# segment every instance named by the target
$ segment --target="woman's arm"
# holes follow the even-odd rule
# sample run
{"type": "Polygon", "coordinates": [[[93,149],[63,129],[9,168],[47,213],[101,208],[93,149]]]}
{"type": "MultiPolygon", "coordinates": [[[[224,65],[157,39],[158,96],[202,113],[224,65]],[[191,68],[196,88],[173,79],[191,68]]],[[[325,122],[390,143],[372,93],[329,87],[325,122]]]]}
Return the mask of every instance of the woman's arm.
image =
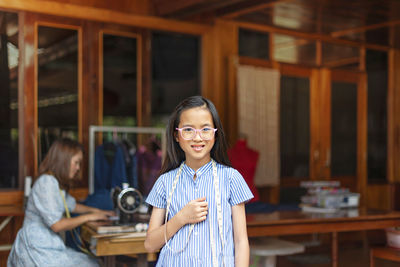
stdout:
{"type": "Polygon", "coordinates": [[[232,207],[232,217],[234,237],[235,253],[235,266],[240,267],[245,267],[249,266],[249,244],[248,240],[247,231],[245,211],[245,203],[241,203],[232,207]]]}
{"type": "Polygon", "coordinates": [[[89,221],[101,220],[105,220],[107,219],[107,215],[105,213],[101,212],[92,212],[94,213],[89,213],[70,218],[63,218],[58,221],[51,226],[51,229],[55,232],[59,232],[73,229],[89,221]]]}
{"type": "Polygon", "coordinates": [[[113,216],[116,214],[112,211],[103,210],[96,208],[87,206],[82,204],[76,203],[75,209],[71,212],[81,214],[83,214],[78,216],[70,218],[63,218],[52,225],[51,228],[54,232],[58,232],[72,229],[77,227],[89,221],[103,220],[107,220],[109,216],[113,216]]]}
{"type": "Polygon", "coordinates": [[[80,214],[89,213],[104,213],[109,216],[114,216],[116,212],[103,210],[93,207],[87,206],[82,204],[76,203],[75,209],[71,212],[80,214]]]}
{"type": "Polygon", "coordinates": [[[165,227],[167,227],[167,240],[169,240],[172,236],[176,234],[180,228],[189,223],[197,223],[205,220],[207,215],[208,207],[207,202],[205,202],[205,197],[190,201],[182,210],[181,210],[173,217],[169,220],[166,225],[164,224],[165,218],[165,209],[154,207],[151,216],[144,246],[148,252],[154,252],[158,250],[165,245],[165,227]]]}

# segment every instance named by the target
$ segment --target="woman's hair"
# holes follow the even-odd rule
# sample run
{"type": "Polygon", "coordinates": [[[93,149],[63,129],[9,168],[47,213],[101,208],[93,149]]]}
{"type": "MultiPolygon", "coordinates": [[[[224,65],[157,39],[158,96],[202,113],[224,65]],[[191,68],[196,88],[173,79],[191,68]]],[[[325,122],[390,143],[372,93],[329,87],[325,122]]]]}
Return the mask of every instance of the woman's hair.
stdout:
{"type": "Polygon", "coordinates": [[[38,177],[43,174],[50,174],[54,176],[58,181],[61,189],[69,190],[73,181],[70,178],[71,158],[80,152],[83,152],[83,146],[78,142],[68,138],[64,138],[55,141],[51,146],[44,159],[41,163],[39,167],[39,173],[38,177]]]}
{"type": "Polygon", "coordinates": [[[160,175],[178,167],[185,158],[185,154],[176,140],[176,129],[179,125],[182,112],[192,108],[203,107],[211,113],[214,125],[218,129],[215,133],[215,143],[210,153],[212,158],[219,163],[227,166],[231,166],[227,153],[227,144],[222,124],[217,111],[213,103],[209,100],[201,96],[191,96],[179,103],[171,115],[169,119],[166,131],[167,149],[166,147],[167,152],[160,173],[160,175]]]}

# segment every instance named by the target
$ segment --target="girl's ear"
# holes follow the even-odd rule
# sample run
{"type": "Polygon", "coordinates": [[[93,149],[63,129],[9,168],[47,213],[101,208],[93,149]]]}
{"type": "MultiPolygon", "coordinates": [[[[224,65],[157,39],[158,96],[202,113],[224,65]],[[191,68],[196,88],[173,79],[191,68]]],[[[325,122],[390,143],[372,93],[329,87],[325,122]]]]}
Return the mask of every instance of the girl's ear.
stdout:
{"type": "Polygon", "coordinates": [[[177,133],[178,132],[174,132],[174,137],[176,142],[179,143],[179,141],[177,133]]]}

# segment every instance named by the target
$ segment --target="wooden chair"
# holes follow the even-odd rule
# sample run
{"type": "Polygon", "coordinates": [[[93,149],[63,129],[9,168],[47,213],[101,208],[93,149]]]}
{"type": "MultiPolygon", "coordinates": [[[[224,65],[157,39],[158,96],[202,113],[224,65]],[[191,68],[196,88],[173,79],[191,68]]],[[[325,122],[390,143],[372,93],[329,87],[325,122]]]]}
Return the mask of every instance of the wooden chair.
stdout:
{"type": "Polygon", "coordinates": [[[400,262],[400,249],[397,249],[389,247],[375,247],[370,249],[370,267],[375,267],[375,263],[374,260],[375,258],[379,258],[392,261],[399,262],[400,262]]]}
{"type": "Polygon", "coordinates": [[[257,256],[261,258],[262,266],[267,267],[276,267],[276,257],[279,256],[289,255],[304,252],[306,246],[294,242],[273,238],[267,237],[269,238],[258,239],[254,239],[250,240],[250,254],[253,256],[257,256]]]}

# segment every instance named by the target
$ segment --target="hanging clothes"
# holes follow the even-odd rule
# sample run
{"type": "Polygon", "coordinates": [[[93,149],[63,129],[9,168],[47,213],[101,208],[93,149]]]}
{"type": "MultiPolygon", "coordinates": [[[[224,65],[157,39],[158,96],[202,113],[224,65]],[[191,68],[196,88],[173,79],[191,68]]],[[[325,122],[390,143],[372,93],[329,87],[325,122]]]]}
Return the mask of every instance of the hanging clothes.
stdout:
{"type": "Polygon", "coordinates": [[[123,150],[126,168],[127,178],[127,180],[130,186],[136,189],[138,189],[139,184],[138,180],[137,167],[137,157],[136,148],[134,144],[132,143],[127,139],[123,139],[120,144],[123,150]]]}
{"type": "Polygon", "coordinates": [[[114,142],[107,142],[96,148],[94,162],[94,193],[87,197],[83,204],[105,210],[111,210],[114,208],[110,193],[112,188],[118,186],[122,189],[122,183],[127,183],[127,178],[126,169],[122,147],[114,142]]]}
{"type": "Polygon", "coordinates": [[[117,186],[122,187],[122,183],[127,182],[127,178],[126,169],[122,148],[118,145],[112,142],[107,142],[102,145],[98,146],[95,152],[95,158],[94,162],[95,170],[94,176],[95,184],[95,192],[101,189],[105,189],[109,190],[117,186]]]}
{"type": "Polygon", "coordinates": [[[149,194],[155,182],[158,177],[161,167],[162,161],[162,154],[160,146],[154,138],[150,138],[146,146],[142,146],[138,149],[137,154],[137,168],[139,180],[139,188],[143,195],[146,196],[149,194]]]}

